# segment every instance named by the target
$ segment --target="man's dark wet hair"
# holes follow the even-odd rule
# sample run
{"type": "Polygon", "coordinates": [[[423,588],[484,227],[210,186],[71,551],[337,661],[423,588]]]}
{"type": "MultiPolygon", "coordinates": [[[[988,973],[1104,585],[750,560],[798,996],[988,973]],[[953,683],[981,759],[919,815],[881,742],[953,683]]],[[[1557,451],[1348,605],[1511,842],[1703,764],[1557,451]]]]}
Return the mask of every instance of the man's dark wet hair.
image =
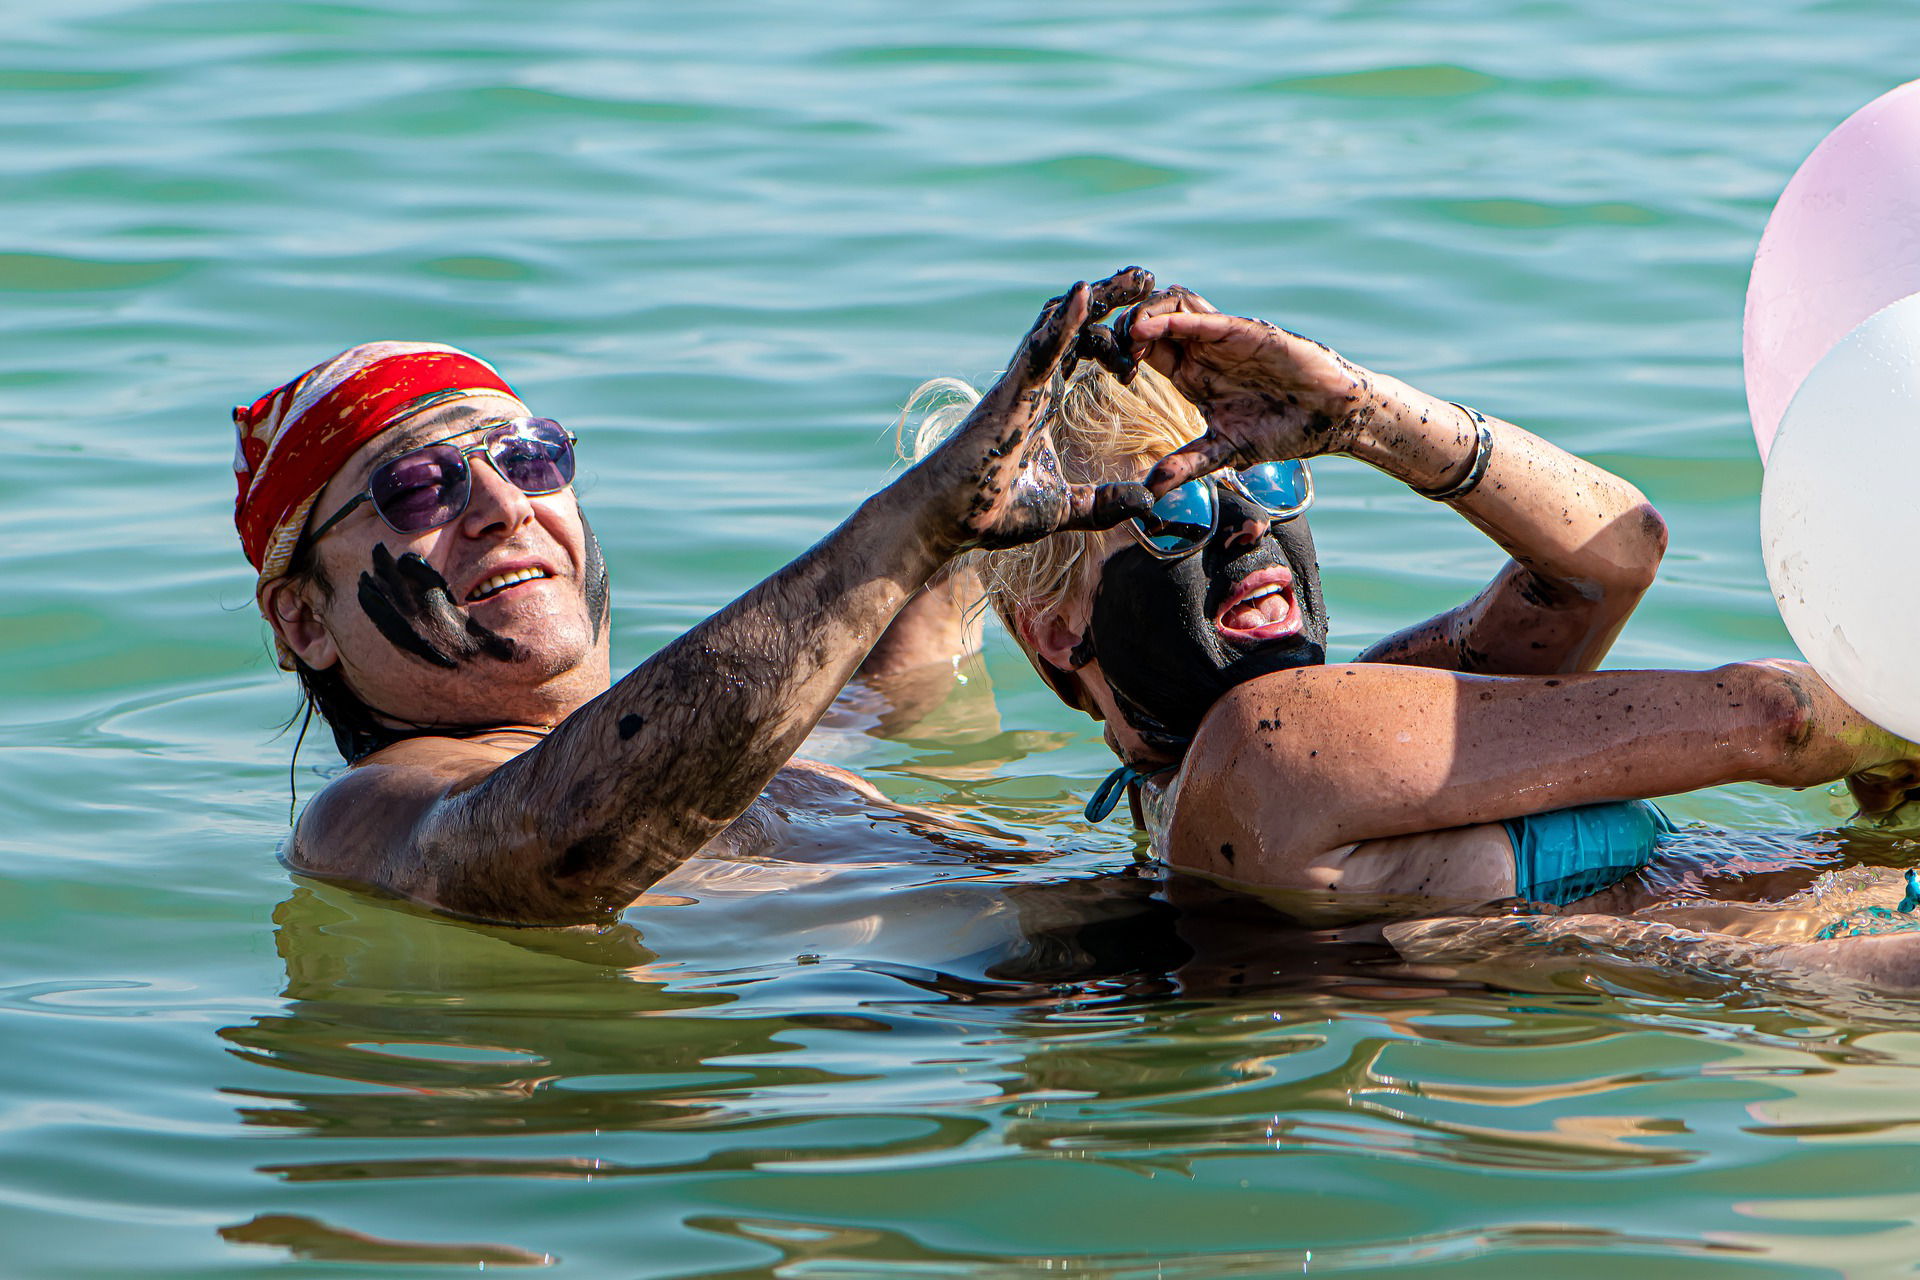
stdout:
{"type": "MultiPolygon", "coordinates": [[[[332,731],[338,751],[351,764],[394,740],[395,731],[381,723],[370,708],[352,691],[338,665],[324,670],[312,668],[296,655],[291,655],[307,714],[318,714],[332,731]]],[[[330,601],[335,589],[319,563],[313,540],[302,536],[284,575],[293,582],[313,585],[330,601]]]]}

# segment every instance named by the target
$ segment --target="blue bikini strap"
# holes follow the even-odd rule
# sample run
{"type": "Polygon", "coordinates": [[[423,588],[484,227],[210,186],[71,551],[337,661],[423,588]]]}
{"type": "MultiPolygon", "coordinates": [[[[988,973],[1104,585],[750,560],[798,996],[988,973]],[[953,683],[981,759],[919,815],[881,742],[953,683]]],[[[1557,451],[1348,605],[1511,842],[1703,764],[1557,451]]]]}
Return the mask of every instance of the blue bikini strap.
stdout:
{"type": "Polygon", "coordinates": [[[1085,815],[1088,821],[1097,823],[1109,816],[1129,786],[1136,782],[1173,770],[1178,766],[1171,764],[1159,768],[1143,770],[1129,764],[1123,764],[1107,776],[1090,798],[1085,808],[1085,815]]]}

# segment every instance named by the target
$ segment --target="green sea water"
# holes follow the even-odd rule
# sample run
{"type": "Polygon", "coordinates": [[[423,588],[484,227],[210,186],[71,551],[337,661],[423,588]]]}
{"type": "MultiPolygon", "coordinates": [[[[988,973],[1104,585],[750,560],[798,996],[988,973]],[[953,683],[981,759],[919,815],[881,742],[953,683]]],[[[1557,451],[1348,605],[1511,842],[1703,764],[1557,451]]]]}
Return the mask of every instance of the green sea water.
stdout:
{"type": "MultiPolygon", "coordinates": [[[[386,1276],[524,1265],[568,1276],[1805,1276],[1907,1274],[1920,1256],[1920,1020],[1908,1006],[1808,1001],[1755,979],[1567,971],[1536,985],[1380,977],[1375,956],[1220,911],[1217,938],[1180,936],[1127,881],[1135,840],[1078,812],[1110,760],[1093,731],[1041,688],[1003,637],[939,715],[901,740],[837,731],[815,745],[888,791],[1000,833],[947,846],[879,828],[834,867],[718,867],[596,937],[475,928],[291,880],[274,858],[287,827],[292,689],[269,659],[232,529],[229,410],[353,341],[427,337],[477,350],[584,439],[581,487],[613,569],[616,662],[628,666],[816,539],[889,475],[893,413],[927,376],[990,378],[1047,295],[1130,261],[1541,433],[1632,478],[1668,516],[1674,549],[1614,662],[1694,666],[1791,651],[1757,556],[1758,479],[1738,363],[1745,273],[1772,201],[1804,154],[1851,110],[1920,71],[1920,23],[1895,0],[1585,6],[1529,0],[764,5],[282,0],[14,0],[0,58],[0,948],[0,1276],[386,1276]],[[979,960],[1009,928],[1039,940],[1020,975],[979,960]],[[1053,927],[1106,912],[1151,922],[1104,938],[1053,927]],[[1108,977],[1074,977],[1081,952],[1119,948],[1108,977]]],[[[1340,655],[1476,590],[1498,557],[1463,521],[1352,464],[1323,464],[1314,520],[1340,655]]],[[[1792,833],[1836,822],[1839,797],[1732,786],[1673,801],[1677,820],[1792,833]]],[[[338,764],[316,736],[292,776],[304,797],[338,764]]]]}

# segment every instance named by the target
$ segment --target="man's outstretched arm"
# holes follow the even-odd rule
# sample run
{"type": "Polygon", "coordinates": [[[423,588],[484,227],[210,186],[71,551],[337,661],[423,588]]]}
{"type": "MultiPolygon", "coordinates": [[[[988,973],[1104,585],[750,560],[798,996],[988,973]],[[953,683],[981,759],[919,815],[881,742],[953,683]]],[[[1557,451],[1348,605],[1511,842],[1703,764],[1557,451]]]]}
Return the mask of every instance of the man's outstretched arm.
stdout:
{"type": "Polygon", "coordinates": [[[1061,482],[1041,418],[1055,372],[1091,317],[1137,300],[1152,288],[1150,274],[1131,268],[1094,286],[1080,285],[1047,306],[1002,378],[943,446],[868,501],[818,545],[675,641],[561,723],[543,742],[519,754],[480,743],[401,744],[335,783],[304,814],[287,858],[296,869],[347,876],[459,914],[494,920],[557,922],[587,919],[619,908],[715,836],[746,807],[795,750],[903,605],[951,558],[968,547],[1015,545],[1063,529],[1109,527],[1147,505],[1139,485],[1071,486],[1061,482]]]}

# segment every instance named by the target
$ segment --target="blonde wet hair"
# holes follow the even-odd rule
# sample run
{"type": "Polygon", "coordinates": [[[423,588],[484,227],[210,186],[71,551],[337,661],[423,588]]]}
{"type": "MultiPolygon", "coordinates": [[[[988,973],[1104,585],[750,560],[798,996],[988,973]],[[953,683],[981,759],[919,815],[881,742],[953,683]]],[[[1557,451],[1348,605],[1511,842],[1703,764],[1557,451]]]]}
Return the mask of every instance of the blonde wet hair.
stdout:
{"type": "MultiPolygon", "coordinates": [[[[1131,384],[1124,384],[1093,361],[1083,361],[1045,413],[1064,479],[1078,484],[1138,479],[1156,460],[1203,434],[1206,426],[1197,409],[1155,370],[1142,364],[1131,384]]],[[[982,576],[988,600],[1025,649],[1018,619],[1060,609],[1070,597],[1091,586],[1098,533],[1067,531],[1012,549],[970,552],[967,558],[982,576]]],[[[940,377],[916,389],[900,419],[901,453],[911,458],[923,457],[961,422],[980,396],[962,380],[940,377]]]]}

